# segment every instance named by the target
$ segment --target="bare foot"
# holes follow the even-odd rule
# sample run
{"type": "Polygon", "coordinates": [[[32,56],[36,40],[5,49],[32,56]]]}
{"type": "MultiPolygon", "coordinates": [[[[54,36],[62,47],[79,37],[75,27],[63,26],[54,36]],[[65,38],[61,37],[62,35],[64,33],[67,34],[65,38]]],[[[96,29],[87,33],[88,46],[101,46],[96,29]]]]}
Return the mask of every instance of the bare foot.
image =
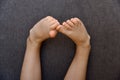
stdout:
{"type": "Polygon", "coordinates": [[[89,43],[90,37],[84,25],[80,19],[76,18],[71,18],[71,19],[66,21],[65,23],[64,21],[62,25],[57,27],[57,30],[62,33],[69,37],[70,38],[74,41],[76,45],[82,45],[88,43],[89,43]]]}
{"type": "Polygon", "coordinates": [[[55,37],[57,33],[56,28],[58,25],[59,27],[59,22],[57,20],[50,16],[48,16],[42,19],[37,23],[35,25],[30,31],[30,36],[29,36],[31,40],[38,42],[41,42],[46,39],[50,37],[55,37]]]}

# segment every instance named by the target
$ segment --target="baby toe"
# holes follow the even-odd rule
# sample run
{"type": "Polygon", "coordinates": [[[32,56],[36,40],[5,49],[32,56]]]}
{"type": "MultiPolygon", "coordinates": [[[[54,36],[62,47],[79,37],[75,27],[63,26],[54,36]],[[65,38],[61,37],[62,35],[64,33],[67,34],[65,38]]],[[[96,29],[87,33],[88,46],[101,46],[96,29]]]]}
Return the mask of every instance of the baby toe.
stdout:
{"type": "Polygon", "coordinates": [[[54,24],[58,24],[60,23],[56,20],[52,20],[54,21],[50,21],[50,26],[52,26],[54,24]]]}
{"type": "Polygon", "coordinates": [[[74,19],[75,19],[80,22],[81,20],[79,18],[75,17],[74,19]]]}
{"type": "Polygon", "coordinates": [[[74,18],[77,22],[77,23],[81,25],[82,23],[82,21],[78,18],[74,18]]]}
{"type": "Polygon", "coordinates": [[[56,19],[51,16],[48,16],[47,15],[46,20],[51,21],[55,20],[56,19]]]}
{"type": "Polygon", "coordinates": [[[74,18],[73,21],[75,24],[76,25],[80,24],[79,23],[79,21],[78,20],[74,18]]]}
{"type": "Polygon", "coordinates": [[[75,25],[76,25],[76,20],[73,18],[71,18],[71,22],[75,25]]]}

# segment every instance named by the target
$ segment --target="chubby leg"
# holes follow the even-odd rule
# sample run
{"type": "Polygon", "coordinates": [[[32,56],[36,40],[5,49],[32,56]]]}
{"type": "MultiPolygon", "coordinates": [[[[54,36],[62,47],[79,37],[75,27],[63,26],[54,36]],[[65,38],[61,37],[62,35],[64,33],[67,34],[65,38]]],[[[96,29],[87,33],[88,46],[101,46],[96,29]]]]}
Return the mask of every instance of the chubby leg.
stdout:
{"type": "Polygon", "coordinates": [[[54,37],[55,37],[56,33],[57,32],[53,29],[57,29],[55,28],[59,25],[58,21],[53,18],[54,17],[49,16],[47,17],[46,17],[41,20],[36,24],[35,25],[30,31],[30,33],[27,39],[27,44],[24,60],[22,68],[20,80],[39,80],[43,79],[41,77],[41,66],[40,55],[39,51],[40,52],[41,43],[46,39],[50,38],[51,36],[54,37]],[[52,32],[50,32],[51,30],[52,32]],[[52,35],[50,34],[52,33],[52,35]]]}
{"type": "Polygon", "coordinates": [[[65,80],[85,80],[86,78],[86,74],[87,66],[88,58],[90,50],[90,38],[89,34],[88,34],[86,29],[84,25],[81,20],[77,18],[73,18],[69,20],[68,19],[65,23],[64,21],[62,25],[57,27],[57,30],[62,33],[66,35],[75,42],[76,46],[76,52],[73,60],[70,66],[64,79],[65,80]]]}

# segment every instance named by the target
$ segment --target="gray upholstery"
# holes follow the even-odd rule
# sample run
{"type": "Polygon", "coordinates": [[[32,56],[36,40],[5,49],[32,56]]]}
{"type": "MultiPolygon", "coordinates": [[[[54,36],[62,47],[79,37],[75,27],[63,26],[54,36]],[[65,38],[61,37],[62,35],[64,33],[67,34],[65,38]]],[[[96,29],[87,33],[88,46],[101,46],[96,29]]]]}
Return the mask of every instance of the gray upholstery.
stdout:
{"type": "MultiPolygon", "coordinates": [[[[79,17],[84,23],[88,31],[91,36],[91,40],[92,48],[91,53],[89,58],[87,74],[87,80],[120,80],[120,0],[0,0],[0,80],[19,80],[20,74],[21,69],[25,52],[26,40],[27,37],[29,33],[30,28],[39,20],[44,17],[48,15],[52,16],[59,20],[61,22],[62,22],[72,17],[79,17]]],[[[59,33],[55,39],[50,39],[46,40],[43,44],[41,53],[42,67],[42,72],[43,80],[63,80],[63,79],[75,53],[75,45],[72,41],[71,39],[60,33],[59,33]]]]}

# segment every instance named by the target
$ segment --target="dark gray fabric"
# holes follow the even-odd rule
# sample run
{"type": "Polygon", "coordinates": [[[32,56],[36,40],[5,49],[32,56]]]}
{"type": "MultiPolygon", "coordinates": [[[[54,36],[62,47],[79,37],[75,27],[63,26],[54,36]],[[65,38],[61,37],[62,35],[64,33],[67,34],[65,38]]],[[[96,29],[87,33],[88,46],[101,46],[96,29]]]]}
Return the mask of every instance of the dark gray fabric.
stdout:
{"type": "MultiPolygon", "coordinates": [[[[120,26],[120,0],[0,0],[0,80],[19,80],[21,68],[22,66],[24,55],[26,43],[26,39],[29,33],[29,29],[39,20],[44,17],[48,15],[50,15],[56,18],[61,22],[62,22],[72,17],[79,17],[84,23],[88,31],[91,36],[91,40],[92,48],[89,60],[88,67],[87,76],[87,80],[120,80],[120,26]]],[[[67,37],[60,33],[59,33],[55,39],[50,39],[46,40],[43,44],[41,53],[42,67],[42,72],[43,80],[63,80],[63,79],[68,68],[71,62],[73,57],[74,57],[75,47],[74,43],[67,37]]]]}

